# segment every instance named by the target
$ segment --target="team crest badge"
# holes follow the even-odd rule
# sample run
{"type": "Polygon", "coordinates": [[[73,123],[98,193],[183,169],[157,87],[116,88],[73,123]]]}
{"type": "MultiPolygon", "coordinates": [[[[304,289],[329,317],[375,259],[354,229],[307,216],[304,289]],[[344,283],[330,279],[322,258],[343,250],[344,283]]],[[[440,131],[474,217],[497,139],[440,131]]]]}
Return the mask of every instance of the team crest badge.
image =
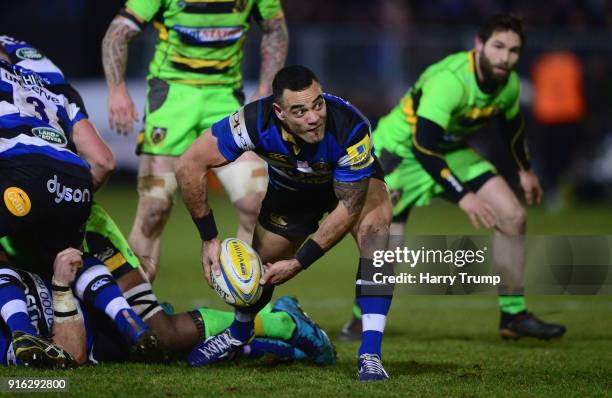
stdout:
{"type": "Polygon", "coordinates": [[[275,225],[284,229],[285,228],[287,227],[289,223],[287,217],[276,213],[271,213],[270,216],[270,221],[275,225]]]}
{"type": "Polygon", "coordinates": [[[166,128],[158,127],[154,127],[152,131],[151,138],[152,142],[155,144],[160,144],[165,138],[167,133],[167,129],[166,128]]]}
{"type": "Polygon", "coordinates": [[[243,12],[245,9],[247,4],[247,0],[235,0],[235,4],[234,7],[235,11],[239,12],[243,12]]]}

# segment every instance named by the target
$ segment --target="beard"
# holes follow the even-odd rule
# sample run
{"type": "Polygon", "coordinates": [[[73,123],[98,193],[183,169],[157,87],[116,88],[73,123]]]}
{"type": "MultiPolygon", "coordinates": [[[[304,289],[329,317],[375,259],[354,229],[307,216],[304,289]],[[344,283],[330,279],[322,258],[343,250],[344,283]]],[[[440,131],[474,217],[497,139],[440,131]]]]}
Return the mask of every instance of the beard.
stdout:
{"type": "Polygon", "coordinates": [[[494,71],[494,67],[491,62],[486,56],[483,49],[480,53],[480,67],[483,77],[484,82],[482,82],[485,87],[489,87],[493,88],[502,85],[506,83],[510,74],[510,71],[508,71],[502,76],[496,75],[494,71]]]}

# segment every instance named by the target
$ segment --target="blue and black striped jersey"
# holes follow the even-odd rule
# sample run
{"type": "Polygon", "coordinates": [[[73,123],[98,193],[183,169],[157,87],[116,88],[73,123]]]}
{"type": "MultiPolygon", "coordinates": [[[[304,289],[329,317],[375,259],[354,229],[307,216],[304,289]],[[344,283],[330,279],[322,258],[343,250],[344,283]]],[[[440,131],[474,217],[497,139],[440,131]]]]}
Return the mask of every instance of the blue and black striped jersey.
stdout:
{"type": "Polygon", "coordinates": [[[211,129],[216,138],[219,151],[228,160],[233,161],[246,151],[252,150],[268,163],[270,185],[295,191],[312,189],[329,188],[333,179],[345,182],[357,181],[372,176],[374,169],[374,153],[370,138],[371,124],[356,108],[346,101],[333,95],[324,94],[327,110],[327,118],[324,137],[319,143],[313,144],[303,143],[297,144],[293,136],[285,131],[272,109],[273,97],[266,97],[246,105],[231,115],[214,124],[211,129]]]}
{"type": "Polygon", "coordinates": [[[71,139],[73,126],[80,120],[87,117],[79,95],[65,80],[60,69],[33,47],[24,42],[19,41],[0,35],[0,44],[14,63],[0,61],[0,157],[5,159],[28,154],[38,154],[83,167],[89,167],[86,162],[78,157],[71,139]]]}

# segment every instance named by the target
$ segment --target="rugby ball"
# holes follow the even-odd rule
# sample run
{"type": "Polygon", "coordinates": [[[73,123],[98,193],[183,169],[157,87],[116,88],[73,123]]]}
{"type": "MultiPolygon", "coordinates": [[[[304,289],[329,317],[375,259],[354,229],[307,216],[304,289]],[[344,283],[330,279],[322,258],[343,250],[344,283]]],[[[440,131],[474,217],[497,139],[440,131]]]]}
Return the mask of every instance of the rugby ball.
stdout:
{"type": "Polygon", "coordinates": [[[236,307],[248,307],[256,303],[262,294],[263,288],[260,284],[260,280],[263,274],[263,267],[260,258],[253,248],[245,242],[236,238],[228,238],[221,243],[220,266],[221,271],[219,276],[215,275],[214,271],[211,271],[211,278],[213,283],[213,287],[220,297],[227,303],[236,307]]]}

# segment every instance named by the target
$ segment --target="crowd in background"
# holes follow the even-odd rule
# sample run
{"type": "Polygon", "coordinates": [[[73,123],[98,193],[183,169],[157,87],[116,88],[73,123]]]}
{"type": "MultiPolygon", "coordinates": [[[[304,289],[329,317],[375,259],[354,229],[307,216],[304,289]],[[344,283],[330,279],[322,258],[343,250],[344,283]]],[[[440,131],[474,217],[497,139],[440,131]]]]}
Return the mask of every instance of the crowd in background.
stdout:
{"type": "MultiPolygon", "coordinates": [[[[283,4],[291,35],[288,63],[306,63],[315,69],[328,89],[355,102],[374,122],[388,111],[427,65],[452,52],[466,49],[471,46],[476,26],[487,16],[500,11],[514,11],[526,20],[528,40],[518,70],[523,82],[523,106],[528,119],[529,139],[533,144],[534,160],[551,194],[557,196],[560,207],[568,191],[589,198],[612,198],[612,139],[612,47],[612,2],[604,0],[552,0],[548,1],[516,0],[356,0],[348,1],[312,0],[304,1],[284,0],[283,4]],[[549,107],[546,98],[559,98],[557,106],[549,107]],[[557,108],[557,116],[546,113],[557,108]],[[572,117],[555,119],[559,114],[572,117]]],[[[5,33],[29,41],[46,51],[72,79],[102,78],[100,42],[108,23],[124,1],[58,0],[51,3],[38,0],[5,1],[0,19],[5,33]]],[[[137,79],[144,79],[156,33],[151,29],[138,39],[130,54],[143,62],[131,62],[128,74],[137,79]]],[[[254,39],[247,42],[247,57],[244,70],[247,80],[256,80],[258,63],[254,39]]]]}

